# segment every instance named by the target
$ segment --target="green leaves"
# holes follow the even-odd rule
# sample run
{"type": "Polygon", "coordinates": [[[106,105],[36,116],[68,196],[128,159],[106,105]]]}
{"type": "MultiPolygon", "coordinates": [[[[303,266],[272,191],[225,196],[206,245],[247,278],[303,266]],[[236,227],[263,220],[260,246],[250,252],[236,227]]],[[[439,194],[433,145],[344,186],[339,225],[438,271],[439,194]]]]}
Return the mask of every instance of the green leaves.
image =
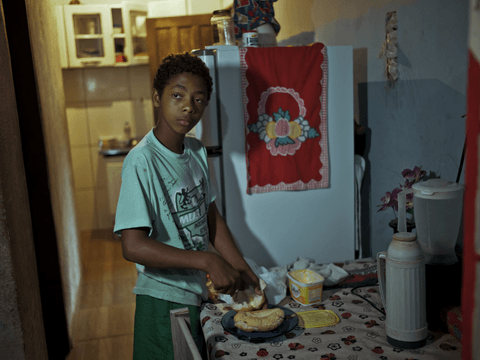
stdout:
{"type": "Polygon", "coordinates": [[[279,111],[275,113],[274,111],[273,115],[276,122],[277,122],[282,119],[287,119],[285,120],[290,121],[291,117],[290,118],[289,112],[288,110],[284,111],[283,112],[282,108],[279,108],[279,111]]]}

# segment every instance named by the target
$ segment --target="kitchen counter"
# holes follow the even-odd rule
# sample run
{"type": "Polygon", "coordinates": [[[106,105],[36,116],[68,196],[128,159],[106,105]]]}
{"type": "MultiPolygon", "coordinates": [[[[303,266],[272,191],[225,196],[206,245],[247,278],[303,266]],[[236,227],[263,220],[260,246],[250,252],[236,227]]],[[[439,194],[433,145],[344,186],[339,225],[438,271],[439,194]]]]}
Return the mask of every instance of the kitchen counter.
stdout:
{"type": "Polygon", "coordinates": [[[207,345],[207,351],[211,359],[228,355],[227,359],[247,359],[261,357],[267,359],[385,359],[439,359],[450,360],[461,359],[461,343],[449,333],[429,331],[426,345],[419,349],[403,349],[395,348],[387,342],[385,331],[385,316],[375,308],[381,308],[381,301],[378,286],[371,286],[353,291],[350,289],[344,289],[327,298],[320,304],[315,305],[303,306],[288,297],[282,301],[283,307],[296,313],[321,309],[331,310],[337,314],[340,319],[339,324],[317,328],[304,328],[298,325],[288,333],[263,340],[247,339],[241,340],[224,329],[221,322],[224,314],[215,304],[208,304],[203,308],[201,315],[203,330],[207,345]]]}
{"type": "MultiPolygon", "coordinates": [[[[273,359],[392,359],[400,360],[414,358],[419,360],[426,359],[443,359],[447,360],[461,359],[461,344],[453,335],[441,331],[429,330],[426,345],[418,349],[401,349],[394,347],[387,342],[385,330],[385,316],[378,285],[368,285],[359,287],[357,282],[349,287],[324,290],[321,303],[305,306],[296,302],[288,295],[279,305],[296,314],[300,312],[322,309],[330,310],[337,314],[340,320],[339,324],[317,328],[304,328],[298,325],[288,332],[265,340],[247,339],[240,339],[223,328],[221,319],[229,310],[212,303],[204,304],[201,314],[202,327],[207,346],[207,351],[211,359],[222,357],[230,359],[248,359],[252,358],[273,359]]],[[[375,264],[372,258],[372,262],[358,263],[353,271],[348,270],[359,277],[362,273],[365,280],[375,264]]]]}
{"type": "Polygon", "coordinates": [[[106,149],[101,149],[99,150],[99,154],[101,154],[104,156],[124,156],[128,154],[128,152],[134,147],[123,147],[125,148],[106,149]]]}
{"type": "Polygon", "coordinates": [[[111,137],[112,138],[99,139],[99,154],[100,154],[106,157],[111,156],[123,156],[127,155],[130,150],[134,148],[143,137],[138,137],[127,140],[120,141],[115,138],[111,137]]]}

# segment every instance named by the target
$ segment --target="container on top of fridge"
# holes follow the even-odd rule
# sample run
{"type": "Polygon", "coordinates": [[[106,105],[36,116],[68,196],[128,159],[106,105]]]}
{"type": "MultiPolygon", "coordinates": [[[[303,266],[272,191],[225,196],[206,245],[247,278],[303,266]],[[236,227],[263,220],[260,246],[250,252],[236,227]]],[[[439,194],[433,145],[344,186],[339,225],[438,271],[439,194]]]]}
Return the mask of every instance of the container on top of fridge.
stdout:
{"type": "Polygon", "coordinates": [[[235,32],[234,27],[234,23],[233,19],[229,10],[215,10],[211,19],[212,30],[213,30],[214,45],[236,45],[235,32]]]}

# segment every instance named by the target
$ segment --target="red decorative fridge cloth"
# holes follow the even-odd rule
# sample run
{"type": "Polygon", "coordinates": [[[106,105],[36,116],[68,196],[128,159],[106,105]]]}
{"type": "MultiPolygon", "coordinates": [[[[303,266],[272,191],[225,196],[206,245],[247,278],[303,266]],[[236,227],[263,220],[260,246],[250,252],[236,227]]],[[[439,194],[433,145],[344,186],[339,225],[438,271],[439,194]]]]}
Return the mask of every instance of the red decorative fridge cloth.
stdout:
{"type": "Polygon", "coordinates": [[[247,194],[277,191],[325,188],[329,186],[329,167],[327,133],[327,64],[326,47],[319,42],[308,46],[288,47],[245,48],[240,50],[245,129],[246,135],[247,194]]]}

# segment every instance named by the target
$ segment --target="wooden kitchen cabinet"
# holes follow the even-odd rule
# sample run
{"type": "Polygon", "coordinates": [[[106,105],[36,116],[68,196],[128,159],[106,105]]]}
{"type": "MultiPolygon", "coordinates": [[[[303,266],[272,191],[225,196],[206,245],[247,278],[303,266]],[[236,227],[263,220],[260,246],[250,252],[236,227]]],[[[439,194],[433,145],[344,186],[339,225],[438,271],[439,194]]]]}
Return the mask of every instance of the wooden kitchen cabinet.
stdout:
{"type": "Polygon", "coordinates": [[[121,3],[117,5],[57,5],[57,12],[60,48],[62,68],[73,68],[93,66],[123,66],[147,64],[148,60],[146,25],[147,6],[138,4],[121,3]]]}
{"type": "Polygon", "coordinates": [[[210,21],[212,14],[202,14],[202,15],[150,18],[147,19],[147,45],[149,58],[151,78],[153,78],[159,65],[164,57],[171,53],[178,53],[198,49],[202,49],[206,46],[213,45],[213,32],[210,21]]]}

